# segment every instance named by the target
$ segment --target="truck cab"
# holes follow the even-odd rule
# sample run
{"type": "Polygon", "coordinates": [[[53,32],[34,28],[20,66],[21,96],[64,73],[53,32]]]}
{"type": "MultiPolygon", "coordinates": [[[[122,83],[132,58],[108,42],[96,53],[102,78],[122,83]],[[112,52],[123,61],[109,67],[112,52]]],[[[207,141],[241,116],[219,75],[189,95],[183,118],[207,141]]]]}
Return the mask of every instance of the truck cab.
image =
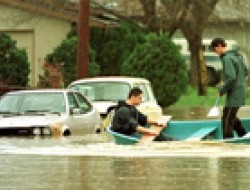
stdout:
{"type": "Polygon", "coordinates": [[[158,117],[162,115],[162,109],[159,104],[158,104],[153,92],[150,81],[143,78],[129,77],[123,76],[125,77],[115,76],[111,77],[107,76],[108,77],[96,77],[77,80],[71,83],[68,88],[77,90],[84,94],[98,110],[103,118],[105,118],[107,114],[107,110],[109,107],[117,104],[119,100],[126,100],[128,96],[130,89],[134,87],[139,87],[143,92],[143,98],[142,103],[138,106],[138,110],[139,110],[146,115],[150,117],[158,117]]]}

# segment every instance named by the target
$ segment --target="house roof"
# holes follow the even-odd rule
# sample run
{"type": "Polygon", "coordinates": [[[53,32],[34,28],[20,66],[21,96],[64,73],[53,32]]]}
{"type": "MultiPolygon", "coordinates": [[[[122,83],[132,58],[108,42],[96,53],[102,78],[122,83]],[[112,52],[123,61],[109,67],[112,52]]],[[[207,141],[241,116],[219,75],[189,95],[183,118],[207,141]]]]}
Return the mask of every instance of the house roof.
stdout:
{"type": "Polygon", "coordinates": [[[217,18],[220,20],[230,22],[237,22],[241,21],[250,22],[250,8],[249,1],[247,0],[235,1],[223,0],[222,0],[217,3],[217,4],[214,11],[214,15],[211,16],[211,20],[213,21],[217,18]]]}
{"type": "MultiPolygon", "coordinates": [[[[61,0],[0,0],[0,4],[6,5],[24,10],[39,14],[53,17],[59,19],[65,20],[71,22],[77,22],[78,16],[78,3],[75,3],[66,1],[62,2],[61,0]]],[[[90,6],[90,26],[95,27],[101,27],[116,26],[117,24],[114,20],[110,19],[105,12],[105,10],[99,9],[92,6],[90,6]]]]}

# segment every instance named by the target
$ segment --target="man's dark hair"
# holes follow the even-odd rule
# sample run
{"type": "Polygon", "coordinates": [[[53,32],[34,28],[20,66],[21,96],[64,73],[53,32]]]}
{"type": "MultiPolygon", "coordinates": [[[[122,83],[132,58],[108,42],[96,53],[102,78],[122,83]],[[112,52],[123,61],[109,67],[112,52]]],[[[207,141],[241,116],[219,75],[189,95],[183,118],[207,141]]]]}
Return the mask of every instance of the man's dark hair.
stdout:
{"type": "Polygon", "coordinates": [[[226,47],[227,45],[224,39],[220,38],[214,38],[211,42],[209,48],[212,50],[214,50],[214,48],[219,46],[220,44],[222,47],[226,47]]]}
{"type": "Polygon", "coordinates": [[[137,96],[141,94],[142,94],[142,90],[140,88],[136,87],[135,87],[131,89],[129,93],[128,98],[130,98],[132,96],[137,96]]]}

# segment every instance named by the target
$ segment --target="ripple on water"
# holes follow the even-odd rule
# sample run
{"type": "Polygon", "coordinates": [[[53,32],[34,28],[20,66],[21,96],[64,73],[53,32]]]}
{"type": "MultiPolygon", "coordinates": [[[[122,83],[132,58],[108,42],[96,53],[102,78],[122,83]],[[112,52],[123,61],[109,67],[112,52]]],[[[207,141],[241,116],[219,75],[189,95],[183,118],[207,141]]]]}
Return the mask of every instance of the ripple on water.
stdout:
{"type": "Polygon", "coordinates": [[[217,142],[208,141],[190,142],[181,141],[175,142],[153,143],[136,145],[116,145],[112,142],[104,143],[97,143],[83,144],[79,141],[70,144],[68,143],[63,143],[55,145],[43,146],[29,146],[23,147],[5,144],[0,144],[0,154],[13,154],[28,155],[69,156],[103,156],[126,157],[169,157],[173,156],[182,157],[188,157],[192,156],[203,157],[250,157],[250,146],[241,144],[233,144],[217,142]]]}

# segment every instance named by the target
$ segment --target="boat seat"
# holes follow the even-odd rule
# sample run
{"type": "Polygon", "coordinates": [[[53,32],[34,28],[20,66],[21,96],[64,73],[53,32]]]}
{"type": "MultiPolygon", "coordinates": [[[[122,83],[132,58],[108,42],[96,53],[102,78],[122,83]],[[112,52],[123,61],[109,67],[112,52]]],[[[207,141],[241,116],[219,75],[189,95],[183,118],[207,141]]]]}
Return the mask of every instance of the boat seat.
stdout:
{"type": "Polygon", "coordinates": [[[216,130],[217,128],[216,126],[213,126],[209,127],[205,127],[200,129],[195,132],[190,136],[185,140],[187,141],[198,141],[204,138],[216,130]]]}

